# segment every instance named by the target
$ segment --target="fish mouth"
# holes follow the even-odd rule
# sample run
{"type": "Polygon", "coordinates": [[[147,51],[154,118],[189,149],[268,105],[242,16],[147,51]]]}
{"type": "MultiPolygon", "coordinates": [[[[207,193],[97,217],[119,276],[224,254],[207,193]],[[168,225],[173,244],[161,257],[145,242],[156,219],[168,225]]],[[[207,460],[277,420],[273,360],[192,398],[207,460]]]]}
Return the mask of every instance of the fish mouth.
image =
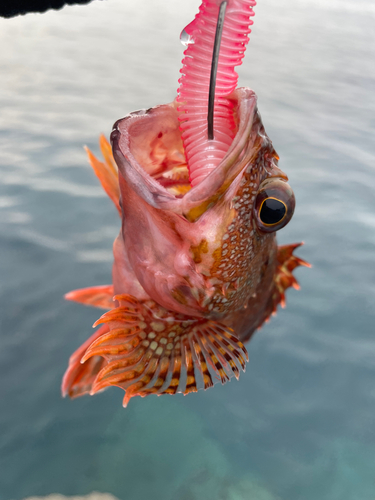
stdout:
{"type": "Polygon", "coordinates": [[[221,197],[243,170],[254,159],[265,140],[269,140],[265,133],[257,108],[257,96],[250,88],[239,88],[228,97],[233,101],[236,127],[235,137],[226,155],[216,168],[198,185],[191,187],[187,165],[182,142],[176,102],[144,110],[134,112],[119,120],[114,125],[111,137],[113,154],[119,169],[119,174],[132,189],[151,206],[182,215],[191,221],[195,220],[210,206],[221,197]]]}

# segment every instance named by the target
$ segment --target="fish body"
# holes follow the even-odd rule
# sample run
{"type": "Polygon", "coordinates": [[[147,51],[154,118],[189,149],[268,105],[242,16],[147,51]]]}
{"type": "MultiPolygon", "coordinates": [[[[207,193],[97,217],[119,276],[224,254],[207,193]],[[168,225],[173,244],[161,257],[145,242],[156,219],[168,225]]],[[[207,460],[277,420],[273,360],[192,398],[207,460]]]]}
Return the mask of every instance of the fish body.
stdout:
{"type": "Polygon", "coordinates": [[[243,344],[276,310],[278,303],[284,305],[286,288],[299,286],[292,273],[295,267],[308,264],[292,254],[297,245],[277,246],[275,232],[286,224],[293,215],[295,200],[286,176],[278,167],[278,157],[265,131],[257,107],[256,95],[251,89],[241,88],[229,96],[234,109],[235,135],[232,144],[221,162],[198,184],[191,187],[181,134],[177,102],[133,113],[116,122],[111,135],[112,151],[105,139],[100,139],[105,162],[100,162],[88,151],[90,161],[104,188],[114,202],[121,217],[121,231],[114,244],[113,284],[74,291],[66,295],[68,299],[108,309],[94,326],[101,325],[91,338],[73,354],[63,381],[63,394],[74,397],[88,393],[93,394],[112,385],[125,389],[124,406],[135,395],[187,393],[212,386],[216,379],[224,383],[233,375],[238,378],[241,369],[245,369],[247,353],[243,344]]]}

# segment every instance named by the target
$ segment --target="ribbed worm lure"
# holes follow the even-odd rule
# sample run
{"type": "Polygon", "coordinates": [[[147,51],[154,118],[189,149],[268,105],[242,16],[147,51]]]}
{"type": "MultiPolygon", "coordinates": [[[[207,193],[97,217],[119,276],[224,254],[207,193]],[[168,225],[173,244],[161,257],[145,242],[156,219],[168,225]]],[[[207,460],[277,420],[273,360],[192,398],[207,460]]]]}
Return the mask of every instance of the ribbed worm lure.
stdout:
{"type": "Polygon", "coordinates": [[[278,157],[264,129],[257,108],[255,92],[246,88],[236,88],[238,78],[234,68],[241,63],[249,36],[255,0],[203,0],[198,14],[181,34],[186,44],[177,99],[173,103],[130,114],[115,123],[111,136],[112,149],[104,137],[99,140],[105,162],[100,161],[88,150],[89,160],[103,187],[118,209],[122,222],[121,231],[114,244],[113,284],[72,291],[65,298],[109,310],[94,324],[100,328],[71,356],[62,387],[63,394],[75,397],[88,393],[93,394],[113,385],[125,389],[124,407],[132,396],[188,393],[213,386],[216,379],[224,383],[234,375],[237,379],[248,358],[243,342],[275,312],[278,304],[284,305],[286,288],[299,286],[291,272],[298,266],[308,264],[292,254],[298,244],[277,247],[275,232],[286,225],[293,215],[295,200],[286,176],[277,166],[278,157]]]}

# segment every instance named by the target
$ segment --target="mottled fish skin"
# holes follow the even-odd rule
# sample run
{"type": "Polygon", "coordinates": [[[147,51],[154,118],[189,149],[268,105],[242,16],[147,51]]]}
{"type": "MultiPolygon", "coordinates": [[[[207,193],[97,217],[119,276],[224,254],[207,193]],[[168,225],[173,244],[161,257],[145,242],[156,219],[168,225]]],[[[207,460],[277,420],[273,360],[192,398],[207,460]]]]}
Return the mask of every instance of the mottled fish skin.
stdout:
{"type": "Polygon", "coordinates": [[[100,140],[106,163],[99,162],[89,151],[90,161],[104,188],[119,210],[122,220],[121,231],[114,244],[113,285],[69,292],[68,299],[108,309],[109,297],[117,296],[113,309],[98,321],[104,330],[73,355],[63,383],[63,393],[73,396],[97,392],[114,384],[126,390],[124,405],[135,395],[186,393],[212,386],[215,378],[225,382],[245,368],[246,350],[242,343],[275,312],[278,304],[285,302],[284,291],[291,286],[299,288],[292,272],[296,266],[308,264],[292,254],[297,245],[277,247],[275,230],[289,222],[294,210],[294,195],[286,182],[287,177],[278,167],[278,157],[264,129],[257,107],[256,95],[251,89],[238,89],[231,95],[234,105],[237,132],[231,147],[221,163],[199,184],[191,189],[175,103],[133,113],[115,123],[111,138],[113,159],[105,139],[100,140]],[[279,223],[265,223],[261,218],[265,199],[279,200],[286,213],[279,223]]]}

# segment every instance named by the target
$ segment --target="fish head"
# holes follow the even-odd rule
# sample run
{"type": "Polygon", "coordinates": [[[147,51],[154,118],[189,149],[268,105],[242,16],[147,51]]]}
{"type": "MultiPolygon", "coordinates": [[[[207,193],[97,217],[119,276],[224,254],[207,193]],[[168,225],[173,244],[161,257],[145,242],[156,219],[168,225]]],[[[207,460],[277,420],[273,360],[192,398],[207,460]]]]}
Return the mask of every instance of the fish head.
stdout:
{"type": "MultiPolygon", "coordinates": [[[[265,278],[270,282],[277,264],[275,231],[285,226],[292,217],[295,204],[293,192],[287,182],[287,176],[277,167],[278,157],[264,129],[256,104],[256,95],[252,90],[241,88],[232,93],[236,131],[233,142],[222,162],[201,182],[192,188],[189,181],[189,173],[182,143],[176,103],[135,112],[116,122],[111,135],[113,154],[119,170],[119,181],[121,196],[122,223],[120,253],[115,259],[126,262],[149,297],[163,307],[185,315],[221,319],[247,306],[250,297],[254,295],[265,278]]],[[[129,285],[114,277],[115,293],[124,293],[129,285]]]]}

